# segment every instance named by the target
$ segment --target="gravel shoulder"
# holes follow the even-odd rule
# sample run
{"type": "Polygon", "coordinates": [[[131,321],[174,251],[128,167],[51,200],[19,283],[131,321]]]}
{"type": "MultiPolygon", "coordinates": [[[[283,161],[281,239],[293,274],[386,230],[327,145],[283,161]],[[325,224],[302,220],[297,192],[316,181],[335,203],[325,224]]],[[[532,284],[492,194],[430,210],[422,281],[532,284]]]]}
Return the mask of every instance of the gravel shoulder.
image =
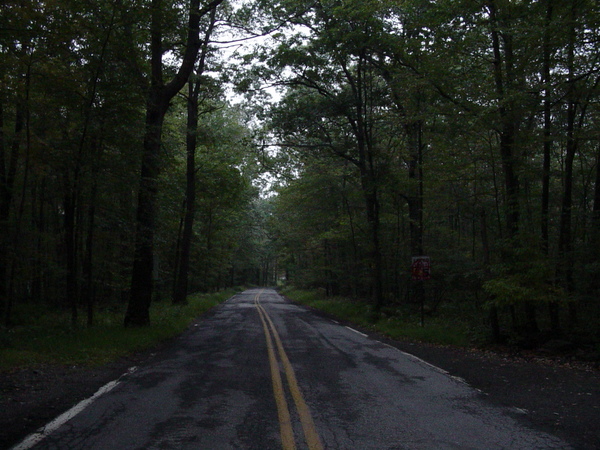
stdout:
{"type": "MultiPolygon", "coordinates": [[[[488,351],[394,341],[366,330],[361,330],[375,338],[424,360],[448,372],[451,376],[458,377],[481,392],[492,403],[512,408],[518,418],[530,426],[555,434],[579,449],[600,449],[600,372],[596,367],[573,363],[566,358],[551,358],[533,354],[511,354],[505,349],[488,351]]],[[[0,449],[8,448],[47,423],[82,400],[91,396],[103,385],[118,378],[132,367],[143,365],[163,351],[168,343],[158,348],[132,355],[105,366],[93,368],[49,366],[0,373],[0,449]]]]}
{"type": "Polygon", "coordinates": [[[359,330],[371,337],[417,357],[447,372],[450,376],[457,377],[479,391],[491,403],[511,409],[516,417],[526,425],[555,435],[570,443],[576,449],[593,450],[600,449],[600,366],[596,363],[585,363],[577,361],[569,355],[549,355],[533,351],[525,352],[506,347],[485,350],[476,348],[466,348],[393,340],[371,330],[340,320],[320,311],[310,308],[315,313],[359,330]]]}
{"type": "Polygon", "coordinates": [[[471,386],[478,389],[490,402],[513,409],[518,417],[528,425],[556,435],[580,449],[600,449],[600,372],[594,368],[571,363],[563,359],[553,359],[532,354],[527,355],[445,347],[387,341],[389,344],[418,357],[445,370],[451,375],[462,379],[471,386]]]}

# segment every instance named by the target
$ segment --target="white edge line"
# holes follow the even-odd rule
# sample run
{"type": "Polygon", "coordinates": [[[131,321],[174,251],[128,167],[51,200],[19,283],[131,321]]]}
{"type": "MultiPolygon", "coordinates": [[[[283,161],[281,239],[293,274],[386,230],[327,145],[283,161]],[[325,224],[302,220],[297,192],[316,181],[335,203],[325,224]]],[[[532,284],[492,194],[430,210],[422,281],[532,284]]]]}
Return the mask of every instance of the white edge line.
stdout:
{"type": "Polygon", "coordinates": [[[114,380],[101,387],[96,393],[89,398],[83,400],[76,405],[33,433],[27,436],[25,439],[15,446],[10,449],[13,450],[26,450],[31,448],[74,417],[96,400],[103,395],[109,392],[121,383],[121,378],[136,371],[138,367],[130,367],[128,371],[116,380],[114,380]]]}
{"type": "Polygon", "coordinates": [[[468,384],[466,380],[463,378],[458,376],[450,375],[451,378],[460,383],[464,384],[468,384]]]}
{"type": "MultiPolygon", "coordinates": [[[[431,368],[440,373],[448,376],[456,381],[462,383],[469,385],[464,379],[456,376],[452,376],[449,372],[422,359],[414,355],[407,352],[401,350],[391,345],[381,341],[375,340],[375,341],[380,343],[414,360],[431,368]]],[[[348,326],[343,326],[347,329],[364,337],[369,338],[369,336],[359,331],[348,326]]],[[[340,323],[332,319],[330,320],[338,325],[340,323]]]]}
{"type": "MultiPolygon", "coordinates": [[[[378,342],[388,347],[397,351],[406,356],[427,366],[445,375],[448,375],[456,381],[462,382],[468,384],[465,380],[459,377],[451,376],[449,372],[422,359],[414,355],[401,350],[387,343],[376,340],[378,342]]],[[[348,326],[344,327],[364,337],[369,337],[368,335],[354,329],[348,326]]]]}
{"type": "MultiPolygon", "coordinates": [[[[401,350],[389,344],[382,342],[380,342],[384,345],[401,353],[406,356],[427,366],[434,369],[439,372],[446,375],[450,375],[449,372],[424,360],[410,353],[401,350]]],[[[451,378],[457,378],[459,377],[455,377],[451,376],[451,378]]]]}
{"type": "Polygon", "coordinates": [[[358,334],[364,337],[368,337],[368,335],[361,332],[350,327],[346,326],[344,327],[347,328],[349,330],[353,331],[353,332],[358,334]]]}

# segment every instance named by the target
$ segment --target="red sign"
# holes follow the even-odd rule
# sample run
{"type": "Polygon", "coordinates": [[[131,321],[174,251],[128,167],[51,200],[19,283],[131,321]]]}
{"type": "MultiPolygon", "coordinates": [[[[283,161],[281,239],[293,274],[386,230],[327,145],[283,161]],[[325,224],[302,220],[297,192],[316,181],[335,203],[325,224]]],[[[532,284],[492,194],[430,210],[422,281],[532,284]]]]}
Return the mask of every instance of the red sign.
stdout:
{"type": "Polygon", "coordinates": [[[412,257],[411,273],[413,281],[429,280],[431,277],[431,266],[430,257],[426,256],[418,256],[416,257],[412,257]]]}

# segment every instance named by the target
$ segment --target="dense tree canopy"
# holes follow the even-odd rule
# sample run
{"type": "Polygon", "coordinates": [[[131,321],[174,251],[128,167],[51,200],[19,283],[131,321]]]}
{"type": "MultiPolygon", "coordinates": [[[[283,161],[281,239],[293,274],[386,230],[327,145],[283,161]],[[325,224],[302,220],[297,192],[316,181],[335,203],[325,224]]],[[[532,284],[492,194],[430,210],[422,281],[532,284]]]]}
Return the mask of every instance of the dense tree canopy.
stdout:
{"type": "MultiPolygon", "coordinates": [[[[179,245],[181,206],[184,201],[186,116],[183,97],[176,97],[193,71],[199,95],[201,126],[198,129],[198,178],[196,201],[199,211],[195,232],[199,241],[193,246],[190,287],[216,289],[232,282],[242,283],[247,280],[229,274],[244,226],[242,211],[249,211],[259,191],[251,183],[256,171],[241,111],[225,103],[223,89],[219,85],[214,46],[207,31],[211,25],[211,13],[221,3],[108,1],[94,3],[66,0],[36,3],[3,2],[0,23],[0,136],[1,216],[0,307],[3,324],[15,320],[14,310],[29,301],[71,308],[73,324],[77,324],[81,307],[86,306],[88,324],[93,322],[94,304],[130,303],[142,285],[142,296],[148,293],[154,280],[156,297],[172,293],[179,245]],[[150,279],[131,285],[132,266],[150,249],[150,279]],[[202,75],[188,68],[185,74],[179,60],[185,60],[190,68],[196,67],[196,54],[189,54],[189,46],[181,46],[188,39],[204,59],[212,76],[202,75]],[[170,105],[166,131],[162,125],[157,138],[153,109],[159,99],[158,114],[164,114],[170,105]]],[[[131,322],[143,323],[149,302],[131,322]]],[[[225,21],[230,11],[220,10],[219,21],[225,21]]]]}
{"type": "Polygon", "coordinates": [[[84,305],[91,325],[96,304],[129,303],[128,324],[147,324],[151,296],[185,301],[187,290],[210,290],[233,284],[286,282],[372,302],[375,310],[417,304],[432,311],[442,303],[475,307],[497,340],[510,328],[526,335],[596,327],[581,318],[597,317],[600,270],[600,151],[598,114],[600,10],[593,0],[567,2],[490,0],[472,1],[258,1],[239,3],[165,0],[80,2],[76,0],[30,2],[6,1],[0,7],[0,304],[4,323],[11,324],[17,305],[38,301],[69,309],[75,325],[84,305]],[[431,281],[411,280],[411,257],[429,256],[434,264],[431,281]],[[236,106],[231,101],[230,81],[237,87],[236,106]]]}
{"type": "Polygon", "coordinates": [[[276,146],[296,159],[297,179],[283,186],[275,200],[279,221],[281,251],[292,283],[323,287],[328,293],[374,297],[375,307],[406,302],[437,302],[440,297],[477,299],[487,309],[495,338],[500,339],[500,327],[509,324],[530,334],[539,331],[541,321],[556,334],[566,325],[581,326],[578,310],[597,311],[598,225],[598,148],[596,114],[598,95],[598,7],[594,2],[578,1],[567,3],[494,1],[470,2],[331,2],[281,4],[277,14],[290,17],[289,26],[273,37],[273,43],[256,57],[272,70],[271,81],[286,88],[280,102],[269,110],[268,129],[276,146]],[[427,285],[410,279],[411,257],[428,254],[434,262],[434,278],[427,285]],[[500,324],[499,312],[510,320],[500,324]]]}

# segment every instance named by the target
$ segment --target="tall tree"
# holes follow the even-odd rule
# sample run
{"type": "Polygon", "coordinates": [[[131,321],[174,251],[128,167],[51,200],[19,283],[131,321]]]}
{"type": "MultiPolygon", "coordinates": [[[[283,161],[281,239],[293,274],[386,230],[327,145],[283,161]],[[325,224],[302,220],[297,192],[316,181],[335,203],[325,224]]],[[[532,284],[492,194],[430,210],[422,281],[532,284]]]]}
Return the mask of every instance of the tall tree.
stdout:
{"type": "Polygon", "coordinates": [[[185,47],[180,66],[175,75],[169,82],[164,83],[164,54],[167,49],[163,40],[165,29],[163,0],[151,0],[150,79],[146,109],[146,127],[144,139],[140,183],[136,216],[136,234],[131,286],[131,295],[124,321],[126,326],[142,326],[150,323],[149,311],[152,298],[153,286],[154,252],[154,235],[156,224],[157,181],[160,170],[160,159],[161,137],[164,118],[172,98],[183,88],[194,68],[201,45],[200,32],[201,18],[219,6],[224,0],[214,0],[202,6],[200,0],[190,0],[185,47]]]}
{"type": "Polygon", "coordinates": [[[380,118],[380,112],[389,99],[381,79],[372,66],[373,52],[372,40],[376,39],[379,22],[370,15],[373,5],[369,4],[356,10],[349,6],[319,3],[309,12],[302,16],[296,16],[293,22],[302,24],[313,31],[312,39],[306,43],[297,36],[281,44],[271,63],[279,70],[287,66],[292,72],[287,80],[282,80],[290,89],[290,94],[283,108],[294,108],[303,118],[288,116],[289,121],[278,126],[284,145],[307,151],[329,153],[346,160],[356,167],[359,176],[369,230],[372,298],[376,308],[381,308],[384,302],[383,281],[384,272],[381,239],[380,190],[381,152],[385,151],[378,139],[376,123],[380,118]],[[313,105],[300,99],[304,96],[312,99],[313,105]],[[315,120],[315,113],[319,114],[319,120],[315,120]]]}
{"type": "Polygon", "coordinates": [[[204,36],[200,57],[193,77],[188,84],[186,140],[186,182],[185,211],[182,235],[180,245],[180,253],[175,276],[175,286],[173,296],[173,303],[180,304],[186,303],[188,291],[188,284],[189,266],[196,206],[196,153],[199,113],[199,96],[203,83],[203,74],[205,70],[209,47],[209,42],[216,20],[216,9],[213,9],[210,15],[209,24],[204,36]]]}
{"type": "MultiPolygon", "coordinates": [[[[489,31],[493,58],[493,73],[498,121],[499,148],[504,176],[505,209],[505,220],[509,250],[503,257],[508,260],[513,259],[512,249],[522,246],[519,234],[521,227],[521,188],[520,169],[523,152],[518,143],[519,134],[526,118],[523,106],[526,80],[524,57],[517,44],[519,37],[522,41],[526,38],[516,35],[524,15],[523,6],[492,0],[486,3],[490,21],[489,31]]],[[[525,299],[523,306],[526,314],[526,328],[532,332],[538,332],[535,303],[525,299]]]]}

